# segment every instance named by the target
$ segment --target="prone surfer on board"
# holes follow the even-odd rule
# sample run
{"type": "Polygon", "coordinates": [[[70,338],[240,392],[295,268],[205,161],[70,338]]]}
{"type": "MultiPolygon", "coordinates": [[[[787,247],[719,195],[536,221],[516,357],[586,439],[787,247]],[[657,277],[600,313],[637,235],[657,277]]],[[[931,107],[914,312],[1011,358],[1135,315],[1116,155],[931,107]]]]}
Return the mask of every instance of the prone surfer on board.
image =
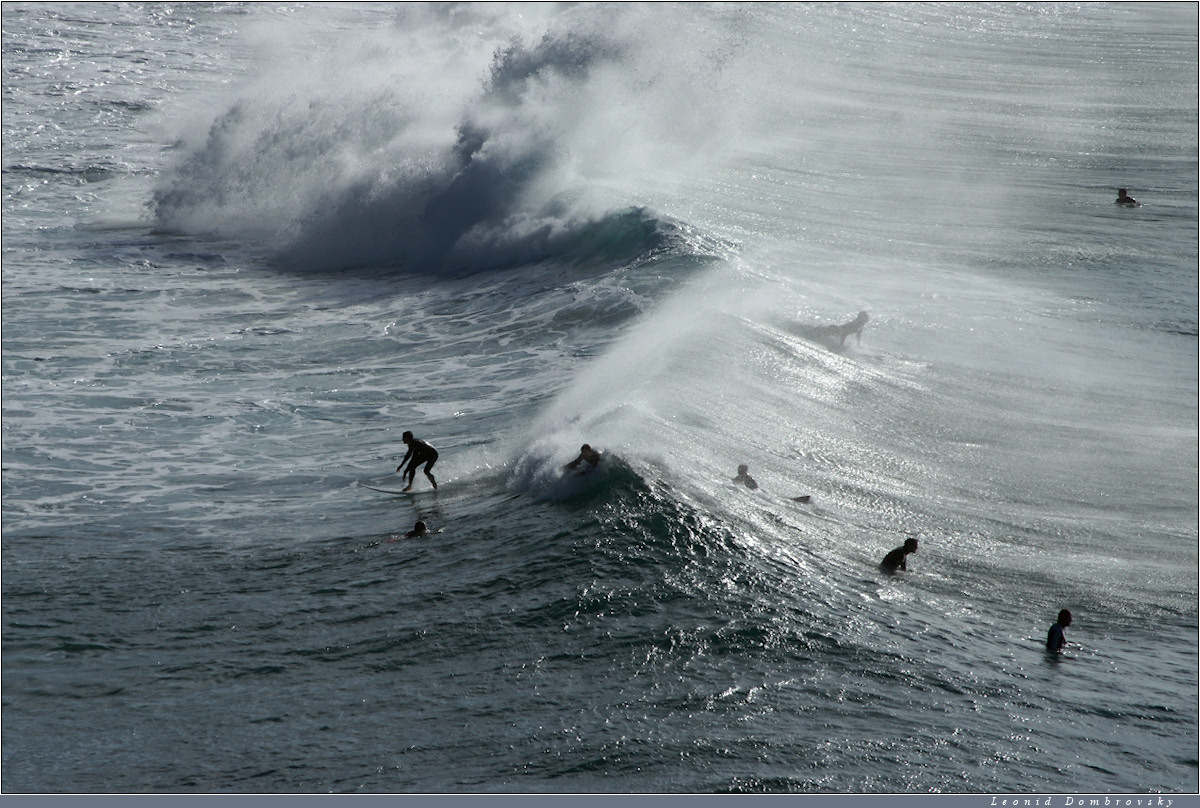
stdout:
{"type": "Polygon", "coordinates": [[[586,463],[587,467],[579,470],[577,474],[585,473],[592,470],[597,466],[601,459],[601,454],[586,443],[581,446],[580,454],[576,459],[566,464],[561,468],[565,471],[572,471],[578,469],[581,465],[586,463]]]}
{"type": "Polygon", "coordinates": [[[438,451],[428,443],[414,437],[412,431],[405,431],[402,436],[402,441],[408,445],[408,450],[396,471],[402,474],[409,484],[402,490],[408,492],[412,487],[417,467],[424,464],[424,473],[436,490],[438,484],[430,470],[438,458],[438,451]],[[409,463],[406,470],[404,464],[409,463]]]}
{"type": "Polygon", "coordinates": [[[863,328],[870,318],[866,311],[860,311],[856,318],[843,324],[835,326],[826,326],[823,330],[824,334],[832,338],[835,337],[839,338],[839,345],[844,347],[845,339],[852,334],[856,336],[857,343],[861,345],[861,336],[863,328]]]}
{"type": "MultiPolygon", "coordinates": [[[[757,490],[759,487],[756,481],[748,472],[748,464],[740,464],[737,470],[739,474],[731,480],[737,484],[744,485],[751,490],[757,490]]],[[[807,503],[811,501],[811,495],[803,495],[801,496],[790,497],[793,501],[801,503],[807,503]]]]}
{"type": "Polygon", "coordinates": [[[840,325],[803,325],[798,327],[798,333],[809,339],[815,339],[832,344],[836,342],[839,347],[843,347],[848,336],[852,335],[856,337],[857,343],[861,345],[861,337],[863,328],[870,318],[867,312],[861,310],[855,318],[840,325]]]}

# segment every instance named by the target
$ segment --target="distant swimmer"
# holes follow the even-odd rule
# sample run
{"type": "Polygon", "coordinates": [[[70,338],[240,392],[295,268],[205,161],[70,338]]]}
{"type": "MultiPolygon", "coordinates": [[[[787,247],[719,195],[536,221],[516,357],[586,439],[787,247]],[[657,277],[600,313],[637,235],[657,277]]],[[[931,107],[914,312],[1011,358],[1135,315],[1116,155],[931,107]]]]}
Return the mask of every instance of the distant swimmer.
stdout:
{"type": "Polygon", "coordinates": [[[1057,622],[1051,626],[1048,632],[1046,644],[1047,651],[1057,652],[1063,649],[1067,644],[1064,634],[1064,629],[1070,625],[1072,621],[1072,616],[1070,610],[1064,609],[1058,613],[1057,622]]]}
{"type": "Polygon", "coordinates": [[[733,482],[745,485],[749,489],[754,490],[758,488],[758,483],[748,474],[748,464],[740,464],[737,469],[738,475],[732,479],[733,482]]]}
{"type": "Polygon", "coordinates": [[[428,443],[414,437],[411,431],[405,431],[402,436],[402,441],[408,445],[408,451],[395,471],[402,473],[408,484],[402,491],[411,491],[417,467],[424,464],[424,473],[436,490],[437,484],[431,470],[438,458],[438,451],[428,443]],[[405,463],[409,463],[406,470],[405,463]]]}
{"type": "Polygon", "coordinates": [[[426,524],[422,521],[417,521],[413,529],[405,534],[404,538],[415,538],[426,535],[428,531],[426,524]]]}
{"type": "Polygon", "coordinates": [[[881,563],[881,568],[886,571],[894,573],[897,569],[907,571],[906,556],[911,553],[915,553],[918,549],[918,540],[914,538],[910,538],[905,541],[904,545],[893,550],[886,555],[881,563]]]}
{"type": "Polygon", "coordinates": [[[1138,207],[1142,205],[1127,194],[1127,188],[1120,188],[1115,204],[1126,207],[1138,207]]]}
{"type": "Polygon", "coordinates": [[[580,451],[580,455],[574,460],[562,467],[564,471],[569,471],[577,469],[583,464],[587,463],[587,467],[579,470],[579,473],[583,473],[593,470],[599,463],[602,455],[587,444],[583,444],[580,451]]]}

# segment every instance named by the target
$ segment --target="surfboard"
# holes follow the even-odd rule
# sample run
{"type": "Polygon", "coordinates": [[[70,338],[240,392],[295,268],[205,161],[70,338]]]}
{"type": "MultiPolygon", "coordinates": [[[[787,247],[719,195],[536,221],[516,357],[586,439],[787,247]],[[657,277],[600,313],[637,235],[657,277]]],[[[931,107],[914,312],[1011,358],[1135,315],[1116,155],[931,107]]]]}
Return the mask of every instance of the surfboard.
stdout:
{"type": "Polygon", "coordinates": [[[406,495],[418,493],[424,493],[424,491],[419,492],[388,489],[381,488],[369,485],[359,482],[358,485],[365,488],[382,493],[394,495],[406,495]]]}

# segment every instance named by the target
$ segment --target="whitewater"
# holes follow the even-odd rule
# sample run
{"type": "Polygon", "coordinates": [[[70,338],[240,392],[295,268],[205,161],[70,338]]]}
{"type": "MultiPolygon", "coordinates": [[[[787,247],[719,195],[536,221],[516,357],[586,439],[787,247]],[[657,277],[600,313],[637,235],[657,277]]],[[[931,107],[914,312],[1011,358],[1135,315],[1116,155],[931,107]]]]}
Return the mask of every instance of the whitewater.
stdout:
{"type": "Polygon", "coordinates": [[[3,701],[1,789],[7,793],[1197,793],[1197,752],[1197,10],[1195,4],[3,4],[3,43],[3,701]],[[436,491],[419,471],[409,495],[398,473],[405,430],[437,447],[436,491]],[[1046,632],[1061,608],[1073,612],[1065,653],[1046,653],[1046,632]],[[903,572],[884,573],[880,559],[910,538],[920,543],[903,572]],[[562,472],[586,442],[604,455],[588,475],[562,472]],[[865,312],[858,334],[835,331],[865,312]],[[745,464],[757,489],[733,481],[745,464]],[[1123,187],[1141,206],[1113,204],[1123,187]]]}

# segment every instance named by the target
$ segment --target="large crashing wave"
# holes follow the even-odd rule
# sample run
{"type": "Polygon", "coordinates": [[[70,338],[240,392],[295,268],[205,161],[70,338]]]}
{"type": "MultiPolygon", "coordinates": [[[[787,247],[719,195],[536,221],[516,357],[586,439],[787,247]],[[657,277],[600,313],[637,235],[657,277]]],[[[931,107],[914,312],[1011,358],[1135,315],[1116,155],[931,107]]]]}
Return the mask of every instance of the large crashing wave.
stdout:
{"type": "MultiPolygon", "coordinates": [[[[578,258],[592,250],[638,253],[655,245],[663,229],[653,216],[629,200],[600,199],[588,189],[609,170],[626,168],[637,146],[631,120],[620,121],[623,106],[658,80],[643,69],[627,69],[631,39],[600,19],[573,16],[569,30],[544,32],[530,45],[517,36],[490,51],[490,65],[481,73],[467,56],[451,47],[445,29],[427,25],[422,36],[439,36],[460,61],[451,68],[397,55],[402,45],[355,42],[360,60],[339,63],[332,76],[290,89],[274,81],[242,96],[210,125],[205,142],[195,145],[154,194],[152,206],[160,230],[251,239],[266,243],[282,266],[304,269],[395,267],[413,271],[477,270],[524,263],[561,255],[578,258]],[[352,68],[368,63],[377,71],[364,81],[351,80],[352,68]]],[[[403,36],[398,27],[386,34],[410,43],[417,40],[407,19],[403,36]]]]}

